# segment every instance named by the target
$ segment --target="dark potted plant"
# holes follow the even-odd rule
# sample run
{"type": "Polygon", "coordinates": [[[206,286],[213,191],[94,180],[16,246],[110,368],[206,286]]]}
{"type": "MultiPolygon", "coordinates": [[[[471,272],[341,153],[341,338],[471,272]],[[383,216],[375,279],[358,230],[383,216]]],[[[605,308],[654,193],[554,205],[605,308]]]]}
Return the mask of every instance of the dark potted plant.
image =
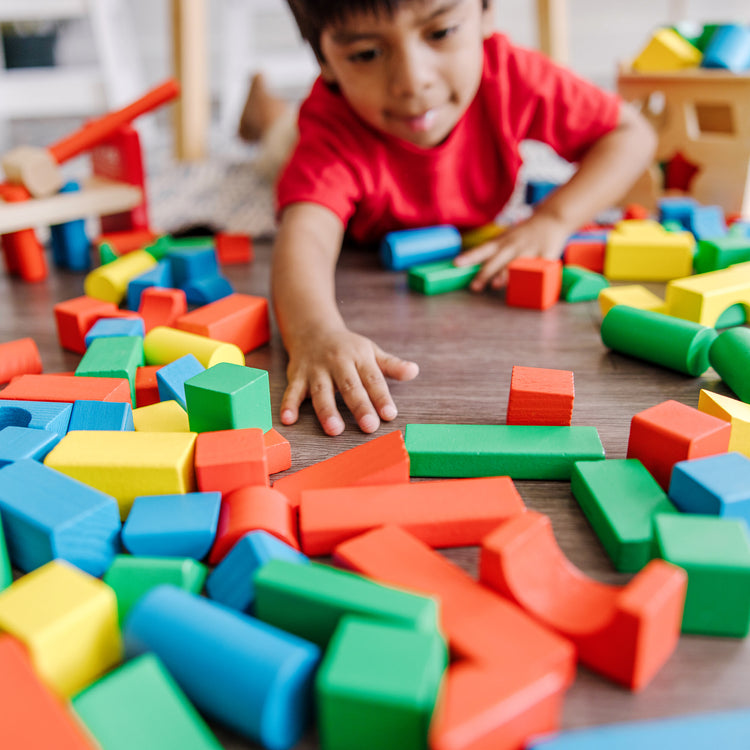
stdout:
{"type": "Polygon", "coordinates": [[[3,50],[6,68],[19,68],[55,66],[55,49],[59,25],[51,20],[43,22],[7,22],[0,24],[0,34],[2,38],[3,50]]]}

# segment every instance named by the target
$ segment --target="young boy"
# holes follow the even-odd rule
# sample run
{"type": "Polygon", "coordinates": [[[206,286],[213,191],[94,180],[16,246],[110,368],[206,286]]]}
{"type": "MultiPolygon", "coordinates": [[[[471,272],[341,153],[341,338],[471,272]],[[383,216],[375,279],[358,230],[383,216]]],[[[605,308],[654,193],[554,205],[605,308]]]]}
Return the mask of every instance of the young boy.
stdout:
{"type": "Polygon", "coordinates": [[[289,356],[288,385],[281,403],[281,423],[295,423],[301,402],[309,396],[325,433],[336,436],[345,429],[334,395],[339,391],[362,431],[372,432],[398,414],[385,378],[407,381],[418,375],[418,365],[382,350],[376,343],[348,329],[336,304],[334,275],[344,235],[359,243],[376,241],[389,231],[448,223],[465,230],[491,222],[511,196],[520,165],[519,144],[524,138],[545,141],[567,160],[579,162],[577,174],[538,206],[532,216],[497,238],[458,256],[456,265],[483,263],[470,288],[475,291],[502,286],[506,263],[520,255],[559,258],[566,237],[600,211],[614,204],[651,163],[656,141],[647,123],[624,103],[567,72],[535,52],[514,47],[504,36],[492,33],[489,0],[288,0],[304,38],[311,44],[322,70],[299,114],[299,141],[278,182],[277,195],[280,224],[273,257],[272,294],[281,334],[289,356]]]}

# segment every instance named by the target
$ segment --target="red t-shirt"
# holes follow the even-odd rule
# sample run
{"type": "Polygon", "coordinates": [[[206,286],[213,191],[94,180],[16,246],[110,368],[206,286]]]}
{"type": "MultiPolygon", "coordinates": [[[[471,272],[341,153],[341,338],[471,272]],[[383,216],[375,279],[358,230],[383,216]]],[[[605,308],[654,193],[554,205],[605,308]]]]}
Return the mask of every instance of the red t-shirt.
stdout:
{"type": "Polygon", "coordinates": [[[522,160],[518,149],[522,140],[533,139],[547,143],[565,159],[576,162],[595,141],[618,125],[619,99],[551,62],[539,52],[513,46],[505,36],[497,33],[485,41],[483,75],[477,95],[446,140],[433,148],[423,149],[364,124],[340,94],[318,79],[301,107],[299,117],[299,141],[277,184],[277,210],[297,202],[313,202],[327,207],[341,219],[353,239],[360,242],[376,241],[389,231],[450,223],[462,230],[480,226],[493,220],[511,197],[522,160]]]}

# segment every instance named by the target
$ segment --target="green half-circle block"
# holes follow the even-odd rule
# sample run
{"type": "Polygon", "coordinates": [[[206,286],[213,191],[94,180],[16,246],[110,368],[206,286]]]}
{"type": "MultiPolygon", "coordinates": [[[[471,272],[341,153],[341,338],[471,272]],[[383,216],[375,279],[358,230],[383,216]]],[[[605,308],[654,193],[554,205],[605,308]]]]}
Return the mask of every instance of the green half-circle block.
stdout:
{"type": "Polygon", "coordinates": [[[602,275],[583,267],[574,265],[564,265],[562,272],[562,281],[561,298],[570,303],[596,300],[601,290],[610,286],[609,281],[602,275]]]}

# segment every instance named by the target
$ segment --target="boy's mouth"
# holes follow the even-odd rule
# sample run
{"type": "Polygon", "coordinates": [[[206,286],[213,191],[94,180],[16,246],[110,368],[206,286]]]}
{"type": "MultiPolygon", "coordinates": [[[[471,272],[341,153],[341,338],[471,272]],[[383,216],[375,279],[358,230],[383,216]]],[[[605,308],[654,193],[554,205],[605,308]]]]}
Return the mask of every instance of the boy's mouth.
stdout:
{"type": "Polygon", "coordinates": [[[436,110],[431,109],[419,115],[399,117],[397,119],[401,121],[411,132],[418,133],[428,132],[435,122],[436,116],[436,110]]]}

